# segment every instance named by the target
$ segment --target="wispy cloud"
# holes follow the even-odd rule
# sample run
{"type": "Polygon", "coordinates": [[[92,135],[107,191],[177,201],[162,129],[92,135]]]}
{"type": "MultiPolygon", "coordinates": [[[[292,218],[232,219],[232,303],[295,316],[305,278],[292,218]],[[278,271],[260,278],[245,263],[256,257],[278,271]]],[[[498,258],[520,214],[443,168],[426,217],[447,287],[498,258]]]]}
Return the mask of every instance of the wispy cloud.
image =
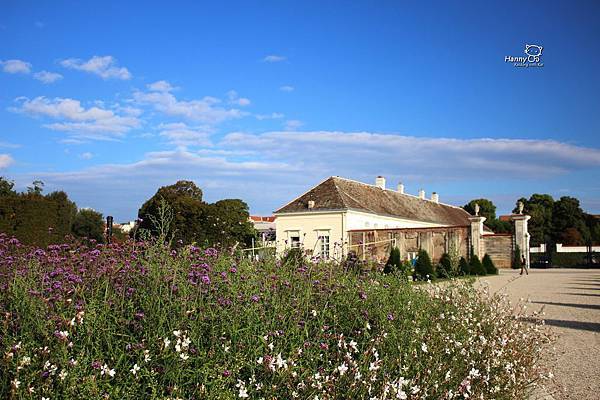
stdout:
{"type": "Polygon", "coordinates": [[[296,130],[303,126],[304,124],[302,121],[293,119],[294,120],[287,120],[284,125],[286,130],[290,131],[292,130],[296,130]]]}
{"type": "Polygon", "coordinates": [[[59,121],[57,122],[43,125],[52,130],[68,132],[73,140],[80,141],[84,139],[97,140],[113,140],[122,136],[129,131],[140,126],[141,122],[136,116],[126,115],[118,115],[114,111],[95,106],[85,109],[78,100],[67,98],[57,98],[51,99],[41,96],[33,99],[23,98],[16,99],[20,106],[8,108],[10,111],[24,114],[35,117],[47,117],[59,121]]]}
{"type": "Polygon", "coordinates": [[[209,137],[211,132],[210,126],[191,127],[184,123],[170,123],[168,124],[162,124],[159,126],[160,132],[160,136],[167,138],[169,143],[183,149],[189,146],[210,146],[211,142],[209,137]]]}
{"type": "Polygon", "coordinates": [[[14,163],[14,159],[12,158],[10,154],[0,154],[0,170],[8,167],[14,163]]]}
{"type": "Polygon", "coordinates": [[[264,57],[262,61],[265,62],[271,63],[280,62],[287,60],[287,57],[279,55],[268,55],[264,57]]]}
{"type": "Polygon", "coordinates": [[[32,66],[31,63],[16,59],[12,59],[10,60],[0,61],[0,65],[2,66],[4,72],[12,74],[30,74],[32,66]]]}
{"type": "Polygon", "coordinates": [[[167,115],[184,117],[191,120],[203,122],[209,124],[217,124],[227,120],[236,119],[248,115],[248,113],[235,108],[228,108],[220,106],[221,100],[210,96],[206,96],[201,99],[188,101],[182,100],[178,100],[173,94],[168,91],[151,91],[149,92],[135,91],[132,98],[139,104],[152,106],[156,110],[161,112],[167,115]]]}
{"type": "Polygon", "coordinates": [[[0,141],[0,149],[1,147],[8,148],[20,148],[21,146],[22,145],[18,144],[7,142],[0,141]]]}
{"type": "Polygon", "coordinates": [[[86,61],[80,59],[74,58],[67,59],[60,62],[63,67],[71,69],[78,70],[94,74],[103,78],[104,79],[112,79],[129,80],[132,76],[127,68],[117,66],[117,60],[111,56],[95,56],[86,61]]]}
{"type": "Polygon", "coordinates": [[[161,80],[147,85],[147,88],[151,91],[165,92],[169,92],[175,90],[176,88],[174,87],[168,82],[164,80],[161,80]]]}
{"type": "Polygon", "coordinates": [[[281,86],[279,89],[284,92],[291,92],[295,90],[296,89],[292,86],[288,85],[283,85],[285,86],[281,86]]]}
{"type": "Polygon", "coordinates": [[[242,106],[247,106],[251,104],[251,102],[248,98],[240,97],[236,91],[234,90],[230,90],[227,94],[229,104],[232,104],[242,106]]]}
{"type": "Polygon", "coordinates": [[[282,113],[274,112],[270,114],[257,114],[256,113],[255,118],[259,120],[278,119],[281,119],[285,117],[286,116],[282,113]]]}
{"type": "Polygon", "coordinates": [[[61,74],[53,72],[49,72],[44,70],[45,71],[41,71],[34,74],[34,78],[40,81],[45,84],[48,84],[53,83],[63,78],[61,74]]]}
{"type": "Polygon", "coordinates": [[[78,155],[79,158],[85,160],[89,160],[93,158],[94,157],[93,153],[89,152],[84,152],[78,155]]]}

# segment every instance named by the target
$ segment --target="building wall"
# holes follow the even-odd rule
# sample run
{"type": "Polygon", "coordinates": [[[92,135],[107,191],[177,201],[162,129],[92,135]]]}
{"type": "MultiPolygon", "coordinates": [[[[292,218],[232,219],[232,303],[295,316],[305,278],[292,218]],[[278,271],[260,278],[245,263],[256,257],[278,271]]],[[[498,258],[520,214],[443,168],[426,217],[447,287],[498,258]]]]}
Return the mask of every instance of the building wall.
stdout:
{"type": "Polygon", "coordinates": [[[483,245],[483,254],[488,254],[497,268],[511,268],[513,253],[513,236],[509,234],[497,234],[495,235],[485,235],[482,237],[483,245]]]}
{"type": "Polygon", "coordinates": [[[431,227],[439,226],[441,225],[428,222],[410,220],[375,214],[352,210],[348,210],[347,213],[347,219],[346,230],[369,229],[406,228],[431,227]]]}
{"type": "Polygon", "coordinates": [[[309,254],[318,255],[320,248],[319,236],[328,233],[330,240],[330,256],[339,255],[340,259],[342,255],[341,249],[346,235],[343,227],[345,224],[345,213],[341,211],[335,212],[314,212],[287,214],[283,214],[277,215],[276,222],[277,254],[282,254],[291,247],[290,236],[299,235],[303,249],[309,254]]]}

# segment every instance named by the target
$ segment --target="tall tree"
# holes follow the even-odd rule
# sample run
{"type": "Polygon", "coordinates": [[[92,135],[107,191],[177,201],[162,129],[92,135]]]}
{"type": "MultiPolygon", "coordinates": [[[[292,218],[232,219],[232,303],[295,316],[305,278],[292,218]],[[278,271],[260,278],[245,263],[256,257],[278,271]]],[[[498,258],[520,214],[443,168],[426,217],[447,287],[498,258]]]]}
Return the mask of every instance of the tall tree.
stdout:
{"type": "Polygon", "coordinates": [[[100,243],[104,241],[104,223],[102,214],[92,209],[80,209],[75,216],[72,227],[72,231],[75,236],[81,238],[86,238],[95,240],[100,243]]]}
{"type": "Polygon", "coordinates": [[[532,194],[529,199],[522,198],[517,201],[513,213],[518,212],[518,203],[522,202],[524,206],[524,213],[531,216],[531,218],[528,224],[528,230],[531,236],[531,246],[537,246],[542,243],[548,243],[553,241],[553,219],[554,199],[549,194],[532,194]]]}
{"type": "Polygon", "coordinates": [[[466,211],[475,216],[475,210],[476,204],[479,205],[480,210],[479,211],[479,215],[485,217],[487,220],[492,221],[496,219],[496,207],[493,202],[487,199],[481,198],[472,200],[463,207],[466,211]]]}
{"type": "Polygon", "coordinates": [[[0,176],[0,196],[13,196],[17,194],[14,190],[14,182],[8,180],[3,177],[0,176]]]}
{"type": "Polygon", "coordinates": [[[572,230],[567,231],[570,227],[576,229],[582,237],[589,233],[585,223],[583,211],[580,206],[579,200],[575,198],[567,196],[564,196],[554,203],[552,218],[553,232],[553,237],[557,242],[570,241],[570,244],[580,244],[578,243],[573,243],[575,236],[572,230]]]}

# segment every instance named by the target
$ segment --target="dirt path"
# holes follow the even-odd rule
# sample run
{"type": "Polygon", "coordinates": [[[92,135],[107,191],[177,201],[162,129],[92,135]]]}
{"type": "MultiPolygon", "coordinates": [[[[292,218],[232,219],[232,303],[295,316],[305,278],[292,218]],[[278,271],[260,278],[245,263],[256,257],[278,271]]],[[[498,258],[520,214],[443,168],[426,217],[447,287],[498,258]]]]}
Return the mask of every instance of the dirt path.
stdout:
{"type": "Polygon", "coordinates": [[[504,289],[514,303],[521,298],[530,300],[529,307],[531,311],[544,309],[546,323],[558,337],[555,346],[554,365],[551,365],[555,378],[548,386],[545,393],[533,396],[537,398],[572,399],[600,399],[600,270],[568,269],[550,269],[548,270],[531,270],[529,276],[519,276],[518,271],[504,270],[497,276],[481,278],[480,281],[488,283],[492,292],[504,289]]]}

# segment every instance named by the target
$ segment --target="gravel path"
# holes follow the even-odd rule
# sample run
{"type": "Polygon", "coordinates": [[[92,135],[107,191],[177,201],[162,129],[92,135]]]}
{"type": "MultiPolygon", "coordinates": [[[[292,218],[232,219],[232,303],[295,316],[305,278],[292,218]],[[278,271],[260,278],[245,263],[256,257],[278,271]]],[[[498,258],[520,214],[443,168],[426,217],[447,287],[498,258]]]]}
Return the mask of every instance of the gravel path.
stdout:
{"type": "Polygon", "coordinates": [[[549,355],[548,359],[555,377],[543,393],[536,392],[533,397],[537,399],[600,399],[600,270],[570,269],[557,269],[539,270],[531,270],[528,276],[519,276],[519,271],[511,270],[502,270],[500,275],[481,278],[480,283],[487,282],[492,293],[504,289],[514,303],[521,299],[529,299],[530,303],[528,307],[530,311],[543,310],[546,323],[557,336],[554,353],[549,355]]]}

